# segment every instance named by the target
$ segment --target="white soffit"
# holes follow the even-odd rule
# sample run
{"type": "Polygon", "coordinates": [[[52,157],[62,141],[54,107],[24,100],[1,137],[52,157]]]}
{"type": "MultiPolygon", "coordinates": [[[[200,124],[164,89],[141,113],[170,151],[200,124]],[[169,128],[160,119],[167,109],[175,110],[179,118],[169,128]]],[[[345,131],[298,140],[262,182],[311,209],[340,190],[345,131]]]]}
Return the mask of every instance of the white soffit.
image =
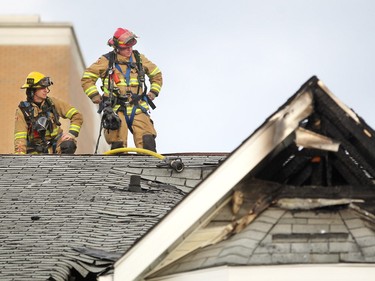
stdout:
{"type": "Polygon", "coordinates": [[[313,110],[313,98],[311,93],[306,91],[299,94],[286,106],[271,117],[267,122],[237,149],[212,173],[186,197],[161,221],[146,235],[137,243],[121,258],[115,264],[114,277],[114,281],[138,280],[142,278],[142,274],[147,274],[146,270],[151,270],[177,240],[192,231],[192,227],[206,216],[209,210],[223,199],[241,179],[247,175],[251,170],[279,144],[296,129],[298,128],[299,122],[309,116],[313,110]]]}

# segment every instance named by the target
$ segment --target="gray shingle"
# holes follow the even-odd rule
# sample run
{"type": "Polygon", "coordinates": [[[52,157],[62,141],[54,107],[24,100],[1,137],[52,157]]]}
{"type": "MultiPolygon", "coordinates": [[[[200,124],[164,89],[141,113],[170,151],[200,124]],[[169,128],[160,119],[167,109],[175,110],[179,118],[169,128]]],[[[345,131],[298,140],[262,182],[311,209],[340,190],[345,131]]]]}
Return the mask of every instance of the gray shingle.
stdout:
{"type": "MultiPolygon", "coordinates": [[[[192,186],[185,186],[184,174],[198,181],[202,180],[202,175],[199,179],[197,174],[203,175],[202,169],[207,169],[205,163],[209,160],[218,163],[224,156],[180,156],[185,166],[185,172],[178,174],[165,167],[158,167],[160,160],[154,157],[134,155],[111,156],[95,155],[76,155],[68,156],[46,155],[28,155],[24,156],[0,155],[0,237],[2,241],[0,248],[0,280],[46,280],[50,277],[54,280],[67,280],[72,268],[84,275],[90,272],[101,272],[114,261],[110,260],[103,262],[104,257],[99,258],[81,253],[76,249],[92,249],[91,253],[100,250],[110,258],[119,257],[153,226],[191,190],[192,186]],[[144,178],[151,170],[159,182],[149,182],[141,179],[142,192],[128,192],[130,175],[137,174],[144,178]],[[179,187],[173,186],[174,181],[179,187]]],[[[209,169],[215,169],[214,164],[209,169]]]]}

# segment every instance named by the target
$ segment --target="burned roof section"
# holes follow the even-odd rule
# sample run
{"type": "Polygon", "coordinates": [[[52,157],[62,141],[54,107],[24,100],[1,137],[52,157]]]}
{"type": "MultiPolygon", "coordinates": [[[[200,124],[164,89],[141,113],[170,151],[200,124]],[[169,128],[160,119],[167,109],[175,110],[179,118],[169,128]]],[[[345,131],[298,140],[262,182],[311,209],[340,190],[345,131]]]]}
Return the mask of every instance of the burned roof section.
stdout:
{"type": "Polygon", "coordinates": [[[292,99],[301,92],[306,91],[313,96],[313,113],[305,119],[300,122],[300,127],[265,159],[258,166],[253,172],[254,177],[265,180],[294,185],[320,185],[324,186],[347,185],[374,185],[375,169],[375,132],[363,119],[340,103],[315,76],[305,83],[292,99]]]}
{"type": "Polygon", "coordinates": [[[167,275],[223,266],[244,266],[292,264],[371,264],[375,263],[375,152],[375,132],[365,121],[333,95],[329,90],[315,75],[310,79],[283,105],[260,126],[237,150],[248,156],[239,159],[236,165],[248,165],[249,169],[235,186],[226,187],[229,192],[215,204],[221,206],[208,214],[204,214],[211,219],[192,231],[186,239],[149,272],[147,278],[151,280],[167,275]],[[184,255],[177,254],[195,242],[194,246],[185,251],[184,255]]]}

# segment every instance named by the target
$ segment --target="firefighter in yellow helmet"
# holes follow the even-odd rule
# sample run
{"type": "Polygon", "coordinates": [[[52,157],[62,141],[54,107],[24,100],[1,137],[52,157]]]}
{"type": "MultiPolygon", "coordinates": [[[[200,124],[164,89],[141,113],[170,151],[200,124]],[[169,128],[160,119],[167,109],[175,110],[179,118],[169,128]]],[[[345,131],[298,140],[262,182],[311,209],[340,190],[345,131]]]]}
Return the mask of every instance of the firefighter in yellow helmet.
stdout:
{"type": "Polygon", "coordinates": [[[15,150],[15,154],[40,154],[44,153],[53,154],[73,154],[76,150],[76,137],[78,137],[83,121],[82,114],[73,106],[57,98],[47,96],[50,91],[49,87],[53,84],[50,78],[39,72],[31,72],[28,75],[24,84],[20,89],[26,89],[26,101],[21,101],[16,111],[15,120],[14,142],[15,150]],[[64,133],[59,122],[59,117],[70,120],[69,132],[64,133]]]}
{"type": "Polygon", "coordinates": [[[111,145],[111,149],[127,147],[128,129],[133,135],[134,142],[136,147],[151,150],[156,152],[156,144],[155,139],[157,134],[150,116],[150,108],[155,109],[153,101],[159,94],[162,86],[162,73],[158,67],[137,50],[133,50],[133,46],[137,43],[137,35],[126,29],[118,28],[115,32],[112,38],[108,39],[108,45],[114,49],[110,52],[103,55],[94,63],[85,70],[81,79],[82,87],[85,93],[95,104],[99,104],[99,108],[98,113],[102,113],[102,125],[107,143],[111,145]],[[102,80],[102,91],[99,91],[96,85],[98,79],[102,80]],[[150,86],[148,91],[145,79],[145,74],[148,77],[150,86]]]}

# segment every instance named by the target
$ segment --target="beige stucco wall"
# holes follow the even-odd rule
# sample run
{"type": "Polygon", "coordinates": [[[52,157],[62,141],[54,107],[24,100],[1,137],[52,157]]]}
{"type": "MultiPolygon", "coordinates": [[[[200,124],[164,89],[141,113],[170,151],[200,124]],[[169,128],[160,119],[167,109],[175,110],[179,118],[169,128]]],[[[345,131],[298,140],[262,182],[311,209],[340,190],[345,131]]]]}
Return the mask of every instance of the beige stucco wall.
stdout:
{"type": "MultiPolygon", "coordinates": [[[[84,116],[84,121],[78,141],[78,148],[75,154],[90,154],[94,153],[99,131],[100,116],[96,112],[97,108],[85,95],[80,85],[80,79],[84,70],[85,66],[73,27],[69,24],[50,24],[40,23],[38,17],[18,18],[17,22],[3,21],[0,16],[0,87],[2,91],[1,98],[2,109],[0,113],[1,127],[2,132],[0,140],[0,154],[13,153],[14,114],[19,102],[26,99],[25,91],[20,88],[29,72],[38,71],[50,77],[54,83],[50,88],[50,95],[63,99],[77,108],[84,116]]],[[[98,152],[102,153],[109,148],[102,140],[98,152]]],[[[63,121],[63,128],[67,129],[69,121],[63,121]]]]}

